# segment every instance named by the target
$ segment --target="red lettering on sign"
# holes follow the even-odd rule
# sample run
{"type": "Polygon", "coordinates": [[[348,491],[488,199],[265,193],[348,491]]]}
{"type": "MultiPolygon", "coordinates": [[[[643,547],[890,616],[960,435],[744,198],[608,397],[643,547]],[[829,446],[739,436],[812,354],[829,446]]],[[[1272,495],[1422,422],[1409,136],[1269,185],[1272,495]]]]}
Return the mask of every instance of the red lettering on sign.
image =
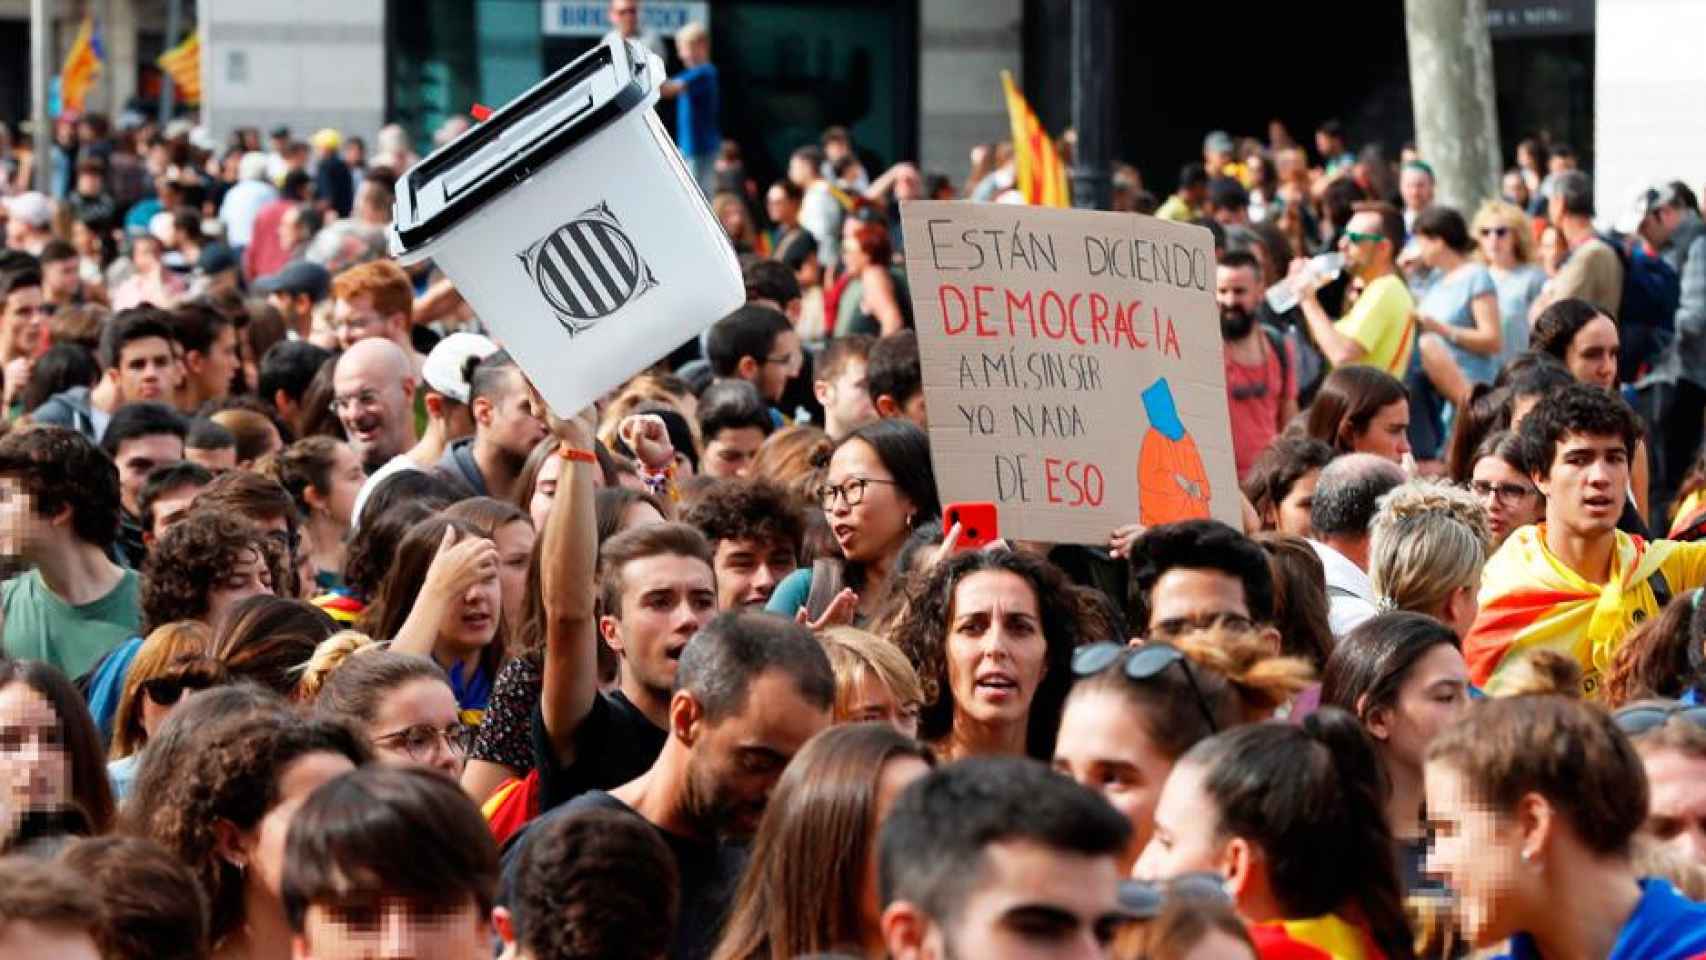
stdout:
{"type": "Polygon", "coordinates": [[[1072,460],[1061,460],[1047,456],[1043,461],[1045,478],[1045,493],[1048,503],[1070,507],[1100,507],[1105,495],[1105,480],[1101,470],[1095,464],[1072,460]]]}

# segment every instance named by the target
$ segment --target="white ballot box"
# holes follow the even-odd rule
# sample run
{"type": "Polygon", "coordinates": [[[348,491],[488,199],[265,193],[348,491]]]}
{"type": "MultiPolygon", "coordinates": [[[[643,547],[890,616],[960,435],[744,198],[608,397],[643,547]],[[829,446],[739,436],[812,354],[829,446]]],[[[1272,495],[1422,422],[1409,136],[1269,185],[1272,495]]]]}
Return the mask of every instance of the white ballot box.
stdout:
{"type": "Polygon", "coordinates": [[[744,284],[734,250],[654,111],[664,77],[661,60],[613,38],[574,61],[412,167],[398,184],[390,251],[405,264],[432,257],[560,416],[568,416],[693,337],[744,301],[744,284]]]}

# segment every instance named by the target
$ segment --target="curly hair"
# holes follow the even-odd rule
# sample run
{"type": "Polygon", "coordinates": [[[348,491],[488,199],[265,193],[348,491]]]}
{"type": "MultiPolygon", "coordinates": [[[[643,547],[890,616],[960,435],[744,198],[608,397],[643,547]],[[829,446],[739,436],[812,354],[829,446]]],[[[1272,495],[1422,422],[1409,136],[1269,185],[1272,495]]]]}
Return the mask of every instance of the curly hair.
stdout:
{"type": "Polygon", "coordinates": [[[1566,435],[1573,433],[1595,436],[1612,436],[1621,439],[1630,458],[1634,456],[1640,429],[1636,415],[1619,396],[1599,387],[1575,382],[1549,394],[1546,402],[1539,405],[1523,420],[1519,429],[1529,470],[1541,476],[1550,476],[1558,446],[1566,435]]]}
{"type": "Polygon", "coordinates": [[[105,836],[81,839],[61,852],[58,862],[75,871],[85,889],[92,889],[99,901],[97,939],[105,957],[147,957],[156,960],[203,960],[208,954],[207,934],[208,910],[206,899],[187,867],[153,841],[135,837],[105,836]]]}
{"type": "Polygon", "coordinates": [[[210,940],[215,946],[244,926],[244,872],[222,855],[218,824],[226,821],[241,831],[251,831],[279,801],[279,779],[297,759],[319,753],[339,754],[358,766],[370,760],[369,750],[356,734],[339,724],[303,719],[281,699],[244,685],[195,694],[171,714],[153,746],[145,752],[132,803],[126,810],[129,832],[158,841],[193,871],[210,902],[210,940]]]}
{"type": "Polygon", "coordinates": [[[784,543],[797,555],[803,538],[804,520],[796,500],[781,486],[766,479],[748,478],[722,481],[706,490],[683,514],[681,521],[699,529],[713,544],[725,540],[753,540],[784,543]]]}
{"type": "Polygon", "coordinates": [[[1030,704],[1027,734],[1027,753],[1042,760],[1051,757],[1061,712],[1072,681],[1070,662],[1073,649],[1086,639],[1080,617],[1080,607],[1064,574],[1051,564],[1021,551],[992,550],[963,552],[937,565],[916,587],[906,611],[895,626],[890,638],[913,663],[923,688],[925,703],[920,715],[919,738],[926,741],[940,740],[952,730],[955,706],[948,678],[947,641],[957,588],[964,579],[979,572],[1000,571],[1017,575],[1029,584],[1037,599],[1046,649],[1044,674],[1030,704]]]}
{"type": "Polygon", "coordinates": [[[621,960],[639,960],[666,954],[679,910],[679,887],[677,862],[654,829],[637,817],[611,810],[589,809],[540,820],[531,842],[521,846],[515,878],[516,938],[534,958],[549,960],[595,956],[621,960]]]}
{"type": "Polygon", "coordinates": [[[112,460],[81,434],[61,426],[39,426],[13,432],[0,439],[0,475],[17,480],[31,500],[34,513],[49,518],[68,506],[72,512],[71,527],[79,539],[102,548],[111,546],[118,534],[121,506],[118,472],[112,460]]]}
{"type": "Polygon", "coordinates": [[[1489,554],[1492,537],[1487,513],[1481,502],[1466,490],[1444,482],[1416,479],[1394,488],[1382,496],[1370,525],[1369,577],[1376,595],[1396,608],[1432,615],[1438,614],[1454,590],[1475,583],[1489,554]]]}
{"type": "Polygon", "coordinates": [[[285,562],[277,545],[247,520],[225,513],[197,509],[173,526],[162,537],[144,564],[141,596],[143,636],[160,626],[179,620],[203,620],[210,612],[208,592],[249,550],[258,552],[268,567],[275,583],[285,583],[285,562]]]}

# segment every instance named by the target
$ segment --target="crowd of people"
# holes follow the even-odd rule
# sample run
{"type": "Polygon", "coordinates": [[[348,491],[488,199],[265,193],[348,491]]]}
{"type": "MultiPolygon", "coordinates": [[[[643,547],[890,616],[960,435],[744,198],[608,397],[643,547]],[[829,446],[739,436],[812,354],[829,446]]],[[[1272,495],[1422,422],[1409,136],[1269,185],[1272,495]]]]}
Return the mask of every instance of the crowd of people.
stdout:
{"type": "MultiPolygon", "coordinates": [[[[384,255],[397,180],[417,158],[400,128],[380,130],[374,152],[339,132],[240,131],[223,147],[193,128],[81,118],[38,155],[0,150],[6,229],[0,260],[0,555],[0,954],[7,957],[793,960],[800,957],[1400,958],[1486,956],[1683,960],[1706,955],[1706,486],[1706,229],[1686,184],[1655,184],[1601,233],[1589,180],[1565,145],[1531,139],[1473,212],[1437,205],[1431,168],[1408,147],[1396,163],[1323,124],[1310,151],[1275,124],[1266,142],[1214,132],[1160,203],[1128,166],[1115,171],[1115,208],[1201,224],[1211,231],[1244,530],[1205,520],[1111,530],[1106,544],[963,543],[938,494],[898,210],[918,197],[1013,200],[1013,145],[980,146],[963,179],[897,164],[873,179],[847,129],[829,128],[761,192],[732,142],[698,130],[692,166],[742,262],[748,301],[584,411],[552,410],[444,275],[384,255]],[[37,160],[52,164],[53,194],[24,189],[37,160]]],[[[691,74],[671,82],[689,120],[716,84],[703,31],[680,38],[691,74]]]]}

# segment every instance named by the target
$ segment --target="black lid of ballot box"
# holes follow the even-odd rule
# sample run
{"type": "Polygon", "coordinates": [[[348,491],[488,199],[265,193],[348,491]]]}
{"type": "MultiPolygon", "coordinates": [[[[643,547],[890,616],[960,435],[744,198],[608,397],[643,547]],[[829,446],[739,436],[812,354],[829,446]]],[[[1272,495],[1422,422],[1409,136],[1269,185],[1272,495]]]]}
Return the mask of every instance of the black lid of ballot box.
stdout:
{"type": "Polygon", "coordinates": [[[522,181],[646,100],[651,88],[646,62],[634,58],[626,42],[613,37],[571,62],[412,167],[397,184],[394,227],[405,252],[428,243],[511,186],[522,181]]]}

